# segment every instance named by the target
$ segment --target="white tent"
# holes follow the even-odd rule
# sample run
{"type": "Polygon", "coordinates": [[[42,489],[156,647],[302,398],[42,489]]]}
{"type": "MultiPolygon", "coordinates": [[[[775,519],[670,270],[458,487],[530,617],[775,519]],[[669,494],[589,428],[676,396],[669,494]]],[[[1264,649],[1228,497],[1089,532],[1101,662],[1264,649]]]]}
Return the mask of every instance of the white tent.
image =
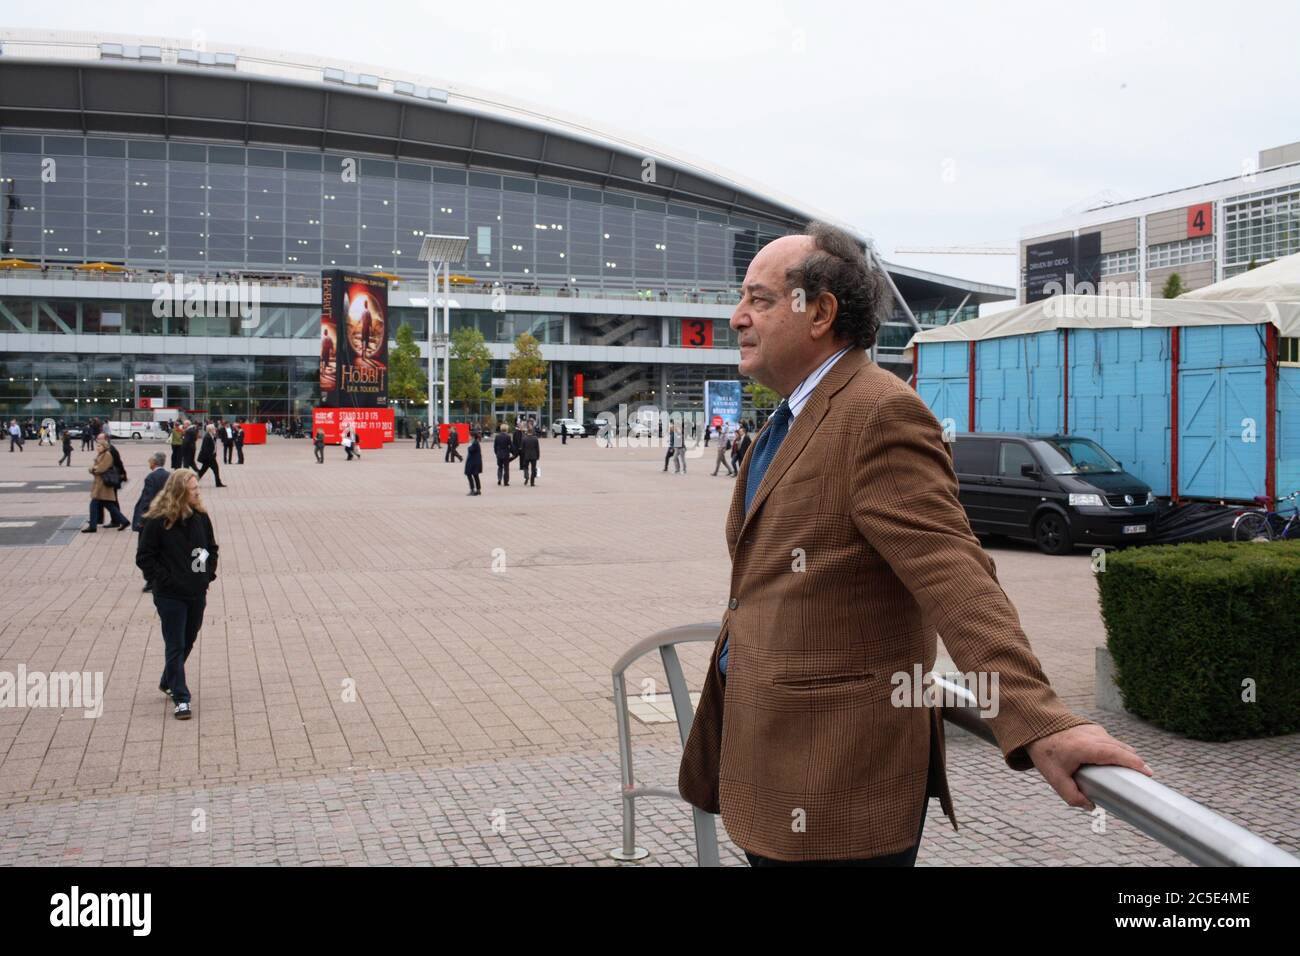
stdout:
{"type": "Polygon", "coordinates": [[[1300,302],[1300,253],[1282,258],[1211,285],[1184,294],[1179,299],[1228,301],[1300,302]]]}
{"type": "MultiPolygon", "coordinates": [[[[1127,328],[1273,324],[1283,337],[1300,337],[1300,294],[1292,302],[1246,299],[1191,299],[1189,294],[1176,299],[1130,299],[1099,295],[1061,295],[978,318],[915,333],[904,350],[904,356],[910,360],[915,345],[939,342],[974,341],[1067,328],[1127,328]]],[[[1262,268],[1249,273],[1253,275],[1263,272],[1262,268]]]]}

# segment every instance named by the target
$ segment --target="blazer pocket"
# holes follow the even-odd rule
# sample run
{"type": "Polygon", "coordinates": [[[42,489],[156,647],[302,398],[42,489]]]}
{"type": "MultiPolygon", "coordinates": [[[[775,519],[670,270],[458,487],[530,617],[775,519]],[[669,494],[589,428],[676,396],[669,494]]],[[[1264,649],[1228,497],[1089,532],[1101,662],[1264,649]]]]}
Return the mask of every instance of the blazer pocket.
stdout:
{"type": "Polygon", "coordinates": [[[834,673],[778,676],[772,679],[772,685],[784,692],[838,700],[845,694],[852,694],[860,701],[870,703],[890,699],[893,687],[889,682],[868,671],[847,671],[834,673]]]}
{"type": "Polygon", "coordinates": [[[792,482],[780,482],[773,488],[764,505],[765,509],[786,515],[815,513],[820,510],[821,500],[822,476],[813,477],[792,482]]]}

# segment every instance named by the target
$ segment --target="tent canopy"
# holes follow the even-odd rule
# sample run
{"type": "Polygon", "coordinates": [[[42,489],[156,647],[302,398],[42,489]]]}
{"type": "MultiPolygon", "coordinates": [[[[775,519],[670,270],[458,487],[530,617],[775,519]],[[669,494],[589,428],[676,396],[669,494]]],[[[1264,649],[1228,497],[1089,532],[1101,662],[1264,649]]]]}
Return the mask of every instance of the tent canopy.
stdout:
{"type": "Polygon", "coordinates": [[[1209,286],[1185,293],[1180,299],[1233,301],[1300,302],[1300,253],[1273,261],[1253,270],[1247,271],[1209,286]]]}
{"type": "MultiPolygon", "coordinates": [[[[1283,337],[1300,337],[1300,296],[1294,301],[1259,301],[1243,299],[1191,299],[1189,294],[1176,299],[1131,299],[1097,295],[1060,295],[986,316],[918,332],[909,341],[903,353],[909,360],[916,343],[974,341],[1067,328],[1127,328],[1273,324],[1283,337]]],[[[1265,270],[1258,269],[1249,274],[1255,275],[1265,270]]]]}

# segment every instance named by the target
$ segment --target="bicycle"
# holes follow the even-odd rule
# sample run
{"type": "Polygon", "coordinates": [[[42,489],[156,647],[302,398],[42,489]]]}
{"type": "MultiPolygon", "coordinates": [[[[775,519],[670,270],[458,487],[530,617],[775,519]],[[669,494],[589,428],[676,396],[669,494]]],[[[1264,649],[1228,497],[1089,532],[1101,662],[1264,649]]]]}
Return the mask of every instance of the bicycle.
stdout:
{"type": "Polygon", "coordinates": [[[1286,512],[1269,510],[1269,505],[1275,501],[1278,505],[1289,501],[1293,502],[1300,498],[1300,489],[1287,496],[1273,500],[1265,496],[1256,496],[1255,501],[1261,506],[1260,510],[1241,513],[1234,520],[1232,528],[1234,541],[1256,541],[1285,540],[1289,538],[1300,539],[1300,505],[1294,506],[1292,510],[1286,512]]]}

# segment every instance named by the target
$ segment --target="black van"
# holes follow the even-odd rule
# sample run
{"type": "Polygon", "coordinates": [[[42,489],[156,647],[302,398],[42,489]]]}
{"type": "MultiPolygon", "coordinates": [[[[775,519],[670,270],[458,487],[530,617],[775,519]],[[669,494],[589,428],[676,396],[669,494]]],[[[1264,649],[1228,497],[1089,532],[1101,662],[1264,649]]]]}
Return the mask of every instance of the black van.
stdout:
{"type": "Polygon", "coordinates": [[[1122,465],[1091,439],[1074,436],[1009,433],[974,433],[957,435],[954,446],[954,466],[959,482],[959,495],[974,533],[1033,539],[1044,554],[1068,554],[1075,545],[1114,545],[1144,543],[1150,539],[1158,509],[1149,485],[1124,471],[1122,465]]]}

